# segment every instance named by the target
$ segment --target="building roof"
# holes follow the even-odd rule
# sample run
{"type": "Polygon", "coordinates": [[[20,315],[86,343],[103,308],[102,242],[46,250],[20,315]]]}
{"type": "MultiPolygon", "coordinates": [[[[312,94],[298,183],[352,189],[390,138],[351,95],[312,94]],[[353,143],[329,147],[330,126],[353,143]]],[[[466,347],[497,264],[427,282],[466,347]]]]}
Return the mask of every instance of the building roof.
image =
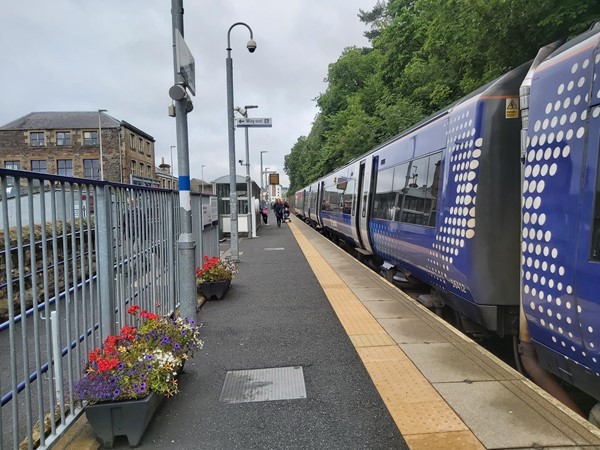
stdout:
{"type": "MultiPolygon", "coordinates": [[[[90,112],[33,112],[9,123],[1,127],[0,130],[21,130],[74,129],[96,129],[99,125],[99,114],[97,110],[90,112]]],[[[120,122],[106,113],[101,113],[101,124],[102,128],[120,128],[120,122]]]]}
{"type": "MultiPolygon", "coordinates": [[[[220,177],[213,181],[214,183],[219,184],[225,184],[230,183],[230,178],[229,174],[224,176],[220,177]]],[[[246,181],[246,177],[241,175],[236,175],[237,184],[238,183],[245,183],[246,181]]]]}

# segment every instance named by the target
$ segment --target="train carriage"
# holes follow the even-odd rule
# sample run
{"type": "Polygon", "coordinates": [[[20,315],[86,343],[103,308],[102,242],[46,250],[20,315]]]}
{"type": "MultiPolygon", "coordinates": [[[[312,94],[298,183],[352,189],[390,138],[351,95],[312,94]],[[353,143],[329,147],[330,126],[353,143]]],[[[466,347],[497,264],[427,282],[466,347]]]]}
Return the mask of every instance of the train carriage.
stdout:
{"type": "Polygon", "coordinates": [[[523,220],[521,260],[523,309],[527,319],[527,325],[541,364],[557,375],[600,399],[600,384],[597,377],[600,372],[600,248],[599,144],[600,126],[600,27],[596,28],[566,44],[547,57],[534,71],[531,77],[529,120],[525,158],[522,209],[523,220]]]}
{"type": "MultiPolygon", "coordinates": [[[[434,295],[422,301],[430,306],[451,308],[460,327],[472,334],[495,333],[519,338],[523,367],[539,373],[537,363],[564,380],[600,400],[600,202],[600,22],[588,31],[565,44],[555,43],[541,49],[535,60],[516,68],[440,112],[303,189],[303,214],[308,222],[355,246],[359,253],[379,264],[383,273],[411,275],[430,286],[434,295]]],[[[551,377],[533,377],[536,382],[570,406],[551,377]]]]}

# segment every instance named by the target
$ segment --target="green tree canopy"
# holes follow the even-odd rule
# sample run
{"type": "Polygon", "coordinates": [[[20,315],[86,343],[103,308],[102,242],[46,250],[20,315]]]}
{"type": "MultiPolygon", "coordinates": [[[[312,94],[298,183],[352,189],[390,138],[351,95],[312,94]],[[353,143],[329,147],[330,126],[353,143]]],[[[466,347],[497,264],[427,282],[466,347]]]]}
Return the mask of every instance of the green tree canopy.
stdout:
{"type": "Polygon", "coordinates": [[[290,193],[310,183],[348,161],[366,152],[436,111],[443,108],[491,80],[534,57],[539,48],[558,39],[572,37],[586,30],[600,18],[600,3],[587,0],[544,0],[540,2],[520,0],[379,0],[371,11],[360,10],[357,17],[370,29],[364,33],[371,43],[371,48],[347,48],[336,62],[329,65],[326,90],[316,98],[319,110],[308,136],[299,138],[285,159],[284,169],[290,179],[290,193]]]}

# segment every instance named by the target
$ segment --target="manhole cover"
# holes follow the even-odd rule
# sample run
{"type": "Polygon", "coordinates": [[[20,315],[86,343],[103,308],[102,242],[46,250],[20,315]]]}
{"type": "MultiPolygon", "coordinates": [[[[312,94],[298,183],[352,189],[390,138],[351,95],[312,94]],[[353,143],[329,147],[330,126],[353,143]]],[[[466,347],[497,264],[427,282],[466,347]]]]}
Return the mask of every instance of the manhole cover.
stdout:
{"type": "Polygon", "coordinates": [[[281,400],[306,398],[306,391],[303,374],[303,370],[301,366],[289,367],[247,370],[231,371],[227,372],[226,377],[220,397],[220,401],[224,403],[236,403],[281,400]]]}

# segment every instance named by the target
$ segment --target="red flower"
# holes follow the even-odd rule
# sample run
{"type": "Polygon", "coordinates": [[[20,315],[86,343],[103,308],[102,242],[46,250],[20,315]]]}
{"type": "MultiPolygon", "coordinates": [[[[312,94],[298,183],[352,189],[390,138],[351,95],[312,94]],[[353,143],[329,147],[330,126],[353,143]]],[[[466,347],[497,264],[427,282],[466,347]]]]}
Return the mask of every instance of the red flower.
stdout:
{"type": "Polygon", "coordinates": [[[143,309],[140,315],[143,318],[149,320],[155,320],[159,319],[159,316],[156,314],[148,312],[144,310],[143,309]]]}

